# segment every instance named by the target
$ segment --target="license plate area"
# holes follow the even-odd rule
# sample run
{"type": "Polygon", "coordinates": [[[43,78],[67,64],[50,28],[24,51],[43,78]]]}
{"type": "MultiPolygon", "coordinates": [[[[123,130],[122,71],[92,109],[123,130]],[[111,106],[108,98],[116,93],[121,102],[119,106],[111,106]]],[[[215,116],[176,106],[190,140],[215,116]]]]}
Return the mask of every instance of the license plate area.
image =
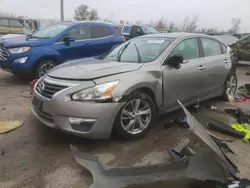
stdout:
{"type": "Polygon", "coordinates": [[[33,97],[32,103],[34,106],[36,108],[41,111],[42,111],[43,103],[43,101],[35,97],[33,97]]]}

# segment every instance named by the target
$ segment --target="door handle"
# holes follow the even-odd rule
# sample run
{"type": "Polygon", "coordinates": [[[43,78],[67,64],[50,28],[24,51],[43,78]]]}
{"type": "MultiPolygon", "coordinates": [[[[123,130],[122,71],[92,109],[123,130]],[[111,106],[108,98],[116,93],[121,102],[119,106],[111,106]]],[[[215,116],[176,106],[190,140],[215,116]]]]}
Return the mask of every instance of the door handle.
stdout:
{"type": "Polygon", "coordinates": [[[229,61],[230,60],[226,59],[225,58],[224,63],[229,63],[229,61]]]}
{"type": "Polygon", "coordinates": [[[206,68],[205,66],[201,65],[196,69],[198,70],[202,70],[206,68]]]}

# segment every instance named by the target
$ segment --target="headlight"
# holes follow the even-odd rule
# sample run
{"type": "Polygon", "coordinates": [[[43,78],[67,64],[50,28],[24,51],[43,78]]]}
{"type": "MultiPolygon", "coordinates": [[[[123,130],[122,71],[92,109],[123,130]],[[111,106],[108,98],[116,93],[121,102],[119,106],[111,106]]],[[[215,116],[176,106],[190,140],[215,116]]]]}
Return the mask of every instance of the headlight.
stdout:
{"type": "Polygon", "coordinates": [[[8,50],[12,53],[21,53],[28,52],[29,51],[31,47],[27,46],[25,47],[23,47],[11,48],[8,50]]]}
{"type": "Polygon", "coordinates": [[[93,87],[82,90],[72,95],[72,99],[75,100],[85,100],[89,101],[102,100],[111,99],[112,97],[111,93],[115,88],[118,85],[119,81],[114,81],[106,83],[98,85],[97,85],[93,87]]]}

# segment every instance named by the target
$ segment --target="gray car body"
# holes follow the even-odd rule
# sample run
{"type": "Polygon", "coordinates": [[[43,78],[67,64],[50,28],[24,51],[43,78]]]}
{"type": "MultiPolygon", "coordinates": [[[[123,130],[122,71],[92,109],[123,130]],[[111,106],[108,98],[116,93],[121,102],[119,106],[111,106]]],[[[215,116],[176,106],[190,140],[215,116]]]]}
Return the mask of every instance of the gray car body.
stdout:
{"type": "Polygon", "coordinates": [[[54,122],[50,123],[40,116],[33,107],[32,111],[39,120],[50,127],[58,128],[63,131],[74,134],[90,138],[108,138],[111,134],[115,118],[118,113],[126,102],[126,96],[137,89],[145,92],[153,98],[157,108],[158,115],[180,108],[176,100],[180,100],[184,105],[190,105],[198,100],[200,101],[212,98],[223,94],[223,86],[232,66],[229,52],[219,55],[189,60],[178,69],[164,63],[175,46],[185,39],[192,38],[209,38],[221,42],[215,38],[207,35],[183,33],[168,33],[166,34],[157,34],[141,36],[147,38],[158,38],[171,37],[175,39],[155,61],[147,63],[138,63],[110,62],[103,60],[92,59],[78,60],[64,64],[55,68],[39,81],[43,80],[63,85],[67,84],[71,86],[55,94],[51,99],[47,99],[39,94],[36,90],[34,95],[45,103],[45,109],[48,104],[47,110],[53,115],[54,122]],[[122,99],[118,102],[100,103],[96,102],[94,103],[81,101],[71,101],[70,95],[83,89],[107,82],[116,80],[120,80],[120,82],[112,92],[113,98],[122,97],[122,99]],[[91,130],[87,132],[73,131],[68,122],[67,117],[80,117],[82,116],[86,118],[95,117],[98,121],[91,130]]]}

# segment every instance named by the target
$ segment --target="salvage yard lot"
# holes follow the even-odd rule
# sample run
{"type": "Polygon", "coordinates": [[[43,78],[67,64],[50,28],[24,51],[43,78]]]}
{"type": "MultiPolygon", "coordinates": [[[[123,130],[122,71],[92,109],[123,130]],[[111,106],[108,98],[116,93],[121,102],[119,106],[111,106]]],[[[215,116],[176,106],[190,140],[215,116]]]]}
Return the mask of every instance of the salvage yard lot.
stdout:
{"type": "MultiPolygon", "coordinates": [[[[48,128],[43,125],[34,118],[29,108],[31,104],[31,98],[27,98],[22,96],[29,96],[29,86],[28,81],[21,80],[10,74],[0,70],[0,121],[13,120],[23,120],[25,125],[9,133],[0,135],[0,187],[3,188],[17,187],[32,188],[36,187],[40,188],[66,188],[70,187],[75,188],[88,188],[92,181],[92,178],[89,172],[76,163],[69,149],[70,144],[76,145],[87,152],[98,154],[105,163],[115,166],[135,165],[142,165],[156,163],[167,159],[166,148],[176,146],[182,139],[187,131],[187,129],[176,126],[172,126],[168,128],[164,128],[164,123],[173,116],[177,116],[179,112],[174,112],[159,118],[156,127],[142,140],[130,142],[125,142],[114,140],[107,140],[103,141],[95,140],[88,140],[74,136],[71,136],[48,128]]],[[[250,147],[241,140],[220,134],[216,134],[219,138],[235,140],[229,145],[236,154],[229,157],[238,165],[240,172],[240,177],[250,178],[250,166],[249,157],[250,147]]],[[[224,108],[231,104],[215,99],[203,103],[197,117],[205,126],[207,117],[217,117],[228,123],[233,120],[227,116],[215,114],[214,112],[208,112],[205,106],[209,104],[224,108]]],[[[240,85],[250,81],[250,76],[245,76],[246,67],[239,67],[237,73],[240,85]]],[[[244,109],[250,110],[249,102],[235,104],[244,109]]]]}

